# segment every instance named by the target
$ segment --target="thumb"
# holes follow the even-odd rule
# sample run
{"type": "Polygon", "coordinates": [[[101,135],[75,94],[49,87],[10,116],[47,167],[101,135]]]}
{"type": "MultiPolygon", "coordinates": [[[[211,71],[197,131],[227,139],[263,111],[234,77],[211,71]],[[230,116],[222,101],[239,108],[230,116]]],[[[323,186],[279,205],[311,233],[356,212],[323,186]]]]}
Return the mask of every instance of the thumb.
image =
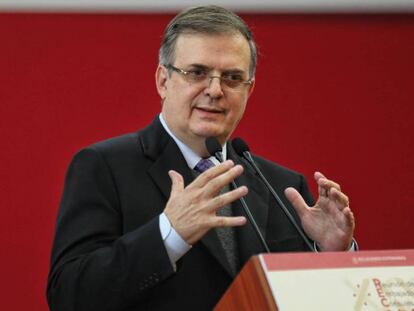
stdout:
{"type": "Polygon", "coordinates": [[[307,212],[308,207],[306,203],[303,198],[297,190],[291,187],[285,189],[284,193],[287,198],[293,206],[298,214],[300,218],[307,212]]]}
{"type": "Polygon", "coordinates": [[[172,183],[170,196],[173,196],[175,193],[180,192],[184,189],[184,181],[182,175],[181,175],[177,172],[173,170],[170,170],[168,173],[172,183]]]}

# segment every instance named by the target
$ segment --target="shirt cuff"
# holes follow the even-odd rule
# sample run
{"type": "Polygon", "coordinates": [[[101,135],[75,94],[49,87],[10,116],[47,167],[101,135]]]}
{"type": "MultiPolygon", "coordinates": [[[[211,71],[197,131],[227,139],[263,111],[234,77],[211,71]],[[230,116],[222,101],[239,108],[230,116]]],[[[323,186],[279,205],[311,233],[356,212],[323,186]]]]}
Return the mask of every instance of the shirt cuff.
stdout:
{"type": "MultiPolygon", "coordinates": [[[[347,250],[351,252],[355,251],[358,251],[359,249],[358,245],[355,239],[353,237],[351,247],[347,250]]],[[[313,248],[314,246],[314,251],[316,252],[320,252],[320,249],[315,241],[312,243],[314,243],[313,248]]]]}
{"type": "Polygon", "coordinates": [[[186,253],[190,250],[192,246],[184,241],[181,237],[172,226],[167,216],[163,212],[159,217],[159,225],[162,239],[171,263],[176,272],[176,262],[186,253]]]}

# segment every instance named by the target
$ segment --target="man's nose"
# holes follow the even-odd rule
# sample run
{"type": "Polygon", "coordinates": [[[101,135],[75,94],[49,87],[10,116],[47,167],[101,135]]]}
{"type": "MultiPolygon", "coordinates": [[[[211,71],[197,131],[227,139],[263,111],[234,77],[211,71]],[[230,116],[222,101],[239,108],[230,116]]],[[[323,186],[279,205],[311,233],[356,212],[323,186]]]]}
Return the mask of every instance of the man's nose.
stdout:
{"type": "Polygon", "coordinates": [[[205,89],[206,95],[208,95],[213,98],[217,98],[223,96],[223,91],[221,85],[221,77],[219,76],[210,76],[209,78],[207,87],[205,89]]]}

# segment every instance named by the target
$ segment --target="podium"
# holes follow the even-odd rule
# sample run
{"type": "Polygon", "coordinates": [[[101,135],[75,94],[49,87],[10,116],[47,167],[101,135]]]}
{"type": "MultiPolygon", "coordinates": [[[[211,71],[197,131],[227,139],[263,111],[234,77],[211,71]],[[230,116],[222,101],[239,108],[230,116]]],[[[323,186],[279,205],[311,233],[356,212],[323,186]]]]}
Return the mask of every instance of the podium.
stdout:
{"type": "Polygon", "coordinates": [[[414,311],[414,250],[390,250],[386,251],[330,252],[322,253],[301,253],[263,254],[252,257],[244,267],[213,310],[219,311],[224,310],[280,310],[284,311],[307,310],[329,310],[346,311],[353,310],[360,311],[381,310],[414,311]]]}

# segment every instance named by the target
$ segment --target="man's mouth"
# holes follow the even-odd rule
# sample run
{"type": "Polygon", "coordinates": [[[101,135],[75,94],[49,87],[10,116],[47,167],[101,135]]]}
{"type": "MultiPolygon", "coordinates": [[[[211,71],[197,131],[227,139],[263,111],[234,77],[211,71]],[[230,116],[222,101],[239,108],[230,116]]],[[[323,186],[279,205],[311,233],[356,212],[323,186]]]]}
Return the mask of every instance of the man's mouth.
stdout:
{"type": "Polygon", "coordinates": [[[210,113],[223,113],[224,111],[225,110],[213,107],[205,107],[199,106],[201,107],[195,107],[195,109],[205,112],[210,113]]]}

